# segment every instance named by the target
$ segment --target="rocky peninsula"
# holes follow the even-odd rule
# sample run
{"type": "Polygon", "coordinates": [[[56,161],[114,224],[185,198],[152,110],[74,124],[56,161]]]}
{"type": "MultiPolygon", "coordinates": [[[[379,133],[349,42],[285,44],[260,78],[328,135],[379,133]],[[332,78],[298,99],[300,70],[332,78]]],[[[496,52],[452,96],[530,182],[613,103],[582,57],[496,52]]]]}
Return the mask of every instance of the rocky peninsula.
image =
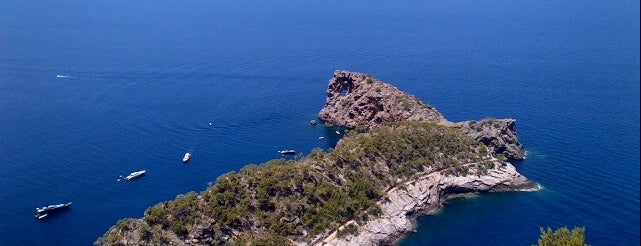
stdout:
{"type": "Polygon", "coordinates": [[[418,215],[434,213],[446,199],[463,194],[529,189],[536,188],[537,184],[520,175],[505,158],[523,159],[523,147],[518,141],[513,120],[488,118],[477,121],[449,122],[434,108],[386,83],[365,74],[338,70],[329,82],[326,105],[318,115],[328,126],[335,125],[353,129],[330,150],[315,149],[306,157],[296,160],[274,159],[260,165],[247,165],[237,172],[223,174],[203,192],[190,192],[177,196],[175,200],[162,202],[147,209],[141,219],[121,219],[96,241],[96,245],[131,245],[150,244],[173,245],[197,245],[262,243],[272,245],[375,245],[391,243],[414,229],[413,222],[418,215]]]}
{"type": "Polygon", "coordinates": [[[384,122],[415,121],[428,121],[447,126],[452,126],[460,128],[462,132],[482,142],[494,152],[508,158],[519,160],[524,159],[525,151],[517,136],[514,119],[499,119],[489,118],[453,123],[445,119],[445,117],[432,106],[424,103],[415,97],[400,90],[390,84],[382,82],[367,74],[342,70],[337,70],[329,81],[325,106],[321,110],[318,115],[328,126],[340,126],[350,128],[363,128],[370,129],[378,126],[384,122]]]}

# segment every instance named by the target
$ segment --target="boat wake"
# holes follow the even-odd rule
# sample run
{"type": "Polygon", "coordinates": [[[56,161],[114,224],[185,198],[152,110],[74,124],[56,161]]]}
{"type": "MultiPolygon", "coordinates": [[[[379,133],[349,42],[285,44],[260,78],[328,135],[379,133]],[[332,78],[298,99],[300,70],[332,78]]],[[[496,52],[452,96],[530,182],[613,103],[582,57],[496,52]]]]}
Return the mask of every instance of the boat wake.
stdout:
{"type": "Polygon", "coordinates": [[[538,182],[535,187],[526,189],[519,189],[516,191],[521,191],[530,192],[542,190],[545,187],[541,186],[538,182]]]}

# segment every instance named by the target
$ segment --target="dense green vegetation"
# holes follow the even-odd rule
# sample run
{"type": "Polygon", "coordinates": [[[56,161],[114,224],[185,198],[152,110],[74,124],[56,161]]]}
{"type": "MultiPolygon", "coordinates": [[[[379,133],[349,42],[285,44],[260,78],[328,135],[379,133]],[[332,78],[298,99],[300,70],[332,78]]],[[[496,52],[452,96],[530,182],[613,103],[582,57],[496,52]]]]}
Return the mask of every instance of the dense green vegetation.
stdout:
{"type": "MultiPolygon", "coordinates": [[[[494,166],[484,145],[461,133],[455,128],[450,128],[426,122],[405,122],[401,123],[390,123],[365,133],[351,132],[332,149],[326,152],[316,148],[307,156],[298,160],[275,159],[260,165],[250,164],[235,172],[230,172],[222,175],[204,191],[199,194],[192,192],[177,196],[175,200],[159,203],[147,209],[142,220],[127,219],[120,221],[99,239],[96,244],[118,244],[125,237],[134,238],[146,245],[171,240],[204,240],[210,244],[236,243],[245,245],[248,241],[257,244],[266,243],[279,245],[290,244],[290,240],[311,242],[315,236],[328,230],[334,230],[350,219],[360,223],[380,214],[380,208],[375,204],[387,190],[398,184],[433,171],[441,171],[449,175],[481,175],[494,166]]],[[[357,232],[354,226],[345,228],[342,234],[357,232]]]]}
{"type": "Polygon", "coordinates": [[[570,230],[566,227],[562,227],[554,231],[549,227],[546,229],[540,228],[541,235],[536,245],[534,246],[582,246],[587,245],[584,240],[585,227],[576,227],[570,230]]]}

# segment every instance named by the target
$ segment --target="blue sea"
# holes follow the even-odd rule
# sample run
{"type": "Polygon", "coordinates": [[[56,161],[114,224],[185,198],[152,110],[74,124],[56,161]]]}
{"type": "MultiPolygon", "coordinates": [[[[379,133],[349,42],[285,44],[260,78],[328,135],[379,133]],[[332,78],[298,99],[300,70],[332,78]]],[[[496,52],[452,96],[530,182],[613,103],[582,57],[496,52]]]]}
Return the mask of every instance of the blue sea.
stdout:
{"type": "Polygon", "coordinates": [[[279,157],[277,150],[291,148],[307,154],[314,147],[331,148],[339,138],[333,130],[309,123],[324,105],[327,83],[336,68],[372,74],[436,107],[451,122],[487,117],[516,118],[518,135],[528,152],[527,159],[513,163],[521,173],[541,184],[540,191],[487,194],[451,200],[437,214],[419,218],[417,231],[399,245],[528,245],[537,241],[540,227],[585,226],[586,242],[593,245],[640,245],[640,163],[639,150],[640,102],[639,1],[457,1],[198,1],[0,1],[0,245],[90,245],[121,217],[142,217],[145,208],[189,191],[202,191],[221,174],[279,157]],[[72,209],[40,220],[34,219],[34,207],[73,201],[72,209]],[[131,182],[118,181],[118,177],[144,168],[148,174],[131,182]],[[192,152],[192,159],[186,165],[181,162],[184,152],[192,152]]]}

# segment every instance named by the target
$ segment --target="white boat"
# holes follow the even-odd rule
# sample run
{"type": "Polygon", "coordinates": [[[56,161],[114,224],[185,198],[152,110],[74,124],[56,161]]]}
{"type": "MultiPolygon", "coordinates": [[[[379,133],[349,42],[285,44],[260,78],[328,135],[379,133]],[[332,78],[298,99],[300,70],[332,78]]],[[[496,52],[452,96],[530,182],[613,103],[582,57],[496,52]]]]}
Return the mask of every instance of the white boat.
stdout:
{"type": "Polygon", "coordinates": [[[36,208],[36,213],[38,214],[42,214],[46,212],[60,209],[67,208],[73,203],[69,202],[67,203],[61,204],[49,205],[44,207],[36,208]]]}
{"type": "Polygon", "coordinates": [[[342,134],[337,130],[334,132],[338,135],[342,134]]]}
{"type": "Polygon", "coordinates": [[[44,207],[36,208],[36,212],[35,217],[38,219],[43,219],[48,216],[49,213],[56,213],[69,208],[71,204],[71,202],[67,202],[69,203],[60,204],[50,205],[44,207]]]}
{"type": "Polygon", "coordinates": [[[184,162],[186,162],[190,159],[191,155],[188,151],[187,154],[186,152],[182,160],[184,162]]]}
{"type": "Polygon", "coordinates": [[[146,170],[140,170],[142,171],[138,171],[130,173],[128,176],[124,177],[125,180],[130,180],[138,177],[145,174],[146,172],[146,170]]]}
{"type": "Polygon", "coordinates": [[[290,149],[288,150],[281,150],[277,152],[283,155],[293,155],[297,153],[294,150],[290,149]]]}

